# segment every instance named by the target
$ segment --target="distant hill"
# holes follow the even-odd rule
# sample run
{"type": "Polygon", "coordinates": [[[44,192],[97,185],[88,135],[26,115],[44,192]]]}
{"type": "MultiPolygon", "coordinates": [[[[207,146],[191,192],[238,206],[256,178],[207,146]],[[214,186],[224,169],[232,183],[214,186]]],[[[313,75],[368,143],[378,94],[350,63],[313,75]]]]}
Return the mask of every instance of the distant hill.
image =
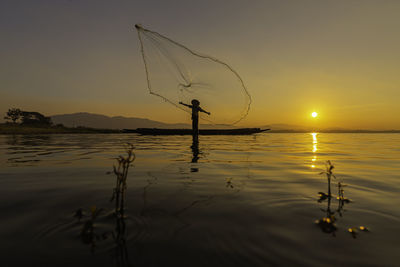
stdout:
{"type": "Polygon", "coordinates": [[[119,129],[152,128],[189,128],[192,126],[188,124],[169,124],[151,120],[143,118],[129,117],[125,117],[119,116],[111,117],[103,115],[82,112],[80,113],[67,114],[50,116],[54,124],[62,124],[68,127],[73,127],[82,126],[94,128],[113,129],[119,129]]]}
{"type": "MultiPolygon", "coordinates": [[[[180,123],[174,124],[169,124],[143,118],[130,117],[126,117],[120,116],[111,117],[104,115],[88,113],[84,112],[78,113],[57,115],[51,116],[51,119],[54,124],[62,124],[67,127],[75,127],[80,126],[103,129],[125,129],[148,128],[175,128],[182,129],[191,128],[191,124],[180,123]]],[[[199,126],[204,129],[221,128],[219,129],[230,128],[237,128],[233,126],[220,125],[202,124],[199,126]]]]}
{"type": "Polygon", "coordinates": [[[266,129],[271,129],[270,132],[308,132],[312,131],[312,129],[305,127],[297,125],[285,124],[272,124],[268,125],[265,125],[259,128],[266,129]]]}
{"type": "Polygon", "coordinates": [[[399,133],[400,131],[400,130],[385,130],[363,129],[349,129],[337,127],[328,128],[324,128],[314,129],[309,127],[305,127],[297,125],[285,124],[269,124],[271,125],[266,125],[259,128],[265,129],[266,128],[272,129],[268,132],[275,133],[306,133],[313,132],[336,133],[399,133]]]}

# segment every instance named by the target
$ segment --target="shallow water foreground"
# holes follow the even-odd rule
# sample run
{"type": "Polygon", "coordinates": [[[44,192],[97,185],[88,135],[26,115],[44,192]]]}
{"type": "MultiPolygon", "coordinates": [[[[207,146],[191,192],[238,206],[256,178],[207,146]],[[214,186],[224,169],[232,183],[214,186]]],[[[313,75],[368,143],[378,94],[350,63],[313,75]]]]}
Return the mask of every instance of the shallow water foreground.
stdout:
{"type": "Polygon", "coordinates": [[[191,137],[159,137],[113,134],[80,135],[0,136],[0,195],[1,215],[0,244],[2,266],[239,266],[296,265],[319,266],[324,265],[399,266],[400,208],[400,134],[287,134],[267,133],[253,136],[217,136],[201,137],[199,147],[193,147],[191,137]],[[124,145],[128,141],[135,146],[136,158],[128,173],[124,216],[115,217],[114,204],[110,202],[116,178],[112,172],[116,156],[125,154],[124,145]],[[327,177],[323,173],[327,159],[334,165],[331,189],[334,197],[325,199],[319,193],[328,193],[327,177]],[[342,199],[337,199],[339,181],[345,185],[342,199]],[[355,228],[352,234],[348,228],[355,228]]]}

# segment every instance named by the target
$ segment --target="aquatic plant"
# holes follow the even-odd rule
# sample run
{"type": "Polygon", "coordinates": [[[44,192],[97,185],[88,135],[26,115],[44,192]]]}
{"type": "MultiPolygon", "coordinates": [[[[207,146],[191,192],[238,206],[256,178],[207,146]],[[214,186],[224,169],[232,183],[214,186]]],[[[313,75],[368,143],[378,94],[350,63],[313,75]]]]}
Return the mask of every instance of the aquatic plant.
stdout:
{"type": "Polygon", "coordinates": [[[356,238],[358,233],[356,228],[352,227],[353,228],[349,228],[348,231],[352,236],[354,238],[356,238]]]}
{"type": "MultiPolygon", "coordinates": [[[[338,189],[338,194],[336,198],[338,202],[338,206],[336,211],[331,211],[331,203],[332,199],[331,188],[331,183],[332,177],[337,179],[333,172],[334,166],[329,159],[326,163],[326,171],[321,172],[320,174],[326,174],[327,178],[328,186],[328,193],[318,192],[319,196],[318,202],[321,203],[327,200],[327,208],[321,210],[326,212],[326,216],[314,222],[320,227],[322,231],[326,233],[330,233],[334,236],[337,229],[338,229],[335,223],[337,222],[337,218],[335,217],[335,213],[337,213],[342,217],[344,209],[344,205],[353,202],[344,196],[345,191],[344,189],[347,185],[344,184],[343,181],[338,181],[337,185],[338,189]]],[[[353,238],[357,238],[359,231],[369,232],[368,228],[364,226],[357,227],[351,227],[346,230],[351,234],[353,238]]]]}
{"type": "Polygon", "coordinates": [[[326,174],[328,182],[328,197],[331,197],[331,179],[332,177],[336,179],[336,177],[333,173],[334,166],[329,159],[326,163],[326,171],[321,172],[320,174],[326,174]]]}
{"type": "Polygon", "coordinates": [[[229,188],[234,188],[234,186],[232,182],[232,179],[234,178],[226,178],[226,187],[229,188]]]}
{"type": "MultiPolygon", "coordinates": [[[[326,216],[314,222],[320,227],[322,231],[326,233],[331,233],[334,237],[337,230],[337,227],[335,223],[337,220],[335,216],[335,212],[331,210],[331,200],[332,196],[331,191],[331,183],[332,177],[336,179],[336,177],[333,173],[334,166],[329,159],[326,163],[325,168],[326,166],[326,171],[320,172],[320,174],[326,174],[327,178],[328,186],[328,193],[320,192],[318,192],[319,196],[318,202],[320,203],[326,200],[328,201],[326,210],[322,209],[322,211],[326,212],[326,216]]],[[[340,207],[340,205],[338,209],[342,209],[340,207]]],[[[342,188],[339,189],[342,190],[342,188]]]]}
{"type": "MultiPolygon", "coordinates": [[[[126,232],[126,226],[124,212],[125,195],[127,187],[127,181],[128,171],[131,164],[135,159],[135,155],[133,151],[134,148],[132,144],[127,144],[126,156],[119,156],[117,159],[118,165],[113,167],[113,172],[116,177],[116,184],[110,201],[115,201],[115,208],[114,213],[116,217],[115,227],[115,231],[106,230],[99,234],[95,230],[95,222],[98,217],[103,211],[104,209],[93,206],[90,208],[89,217],[83,224],[80,234],[81,241],[85,244],[90,244],[92,253],[94,253],[97,241],[101,241],[107,239],[111,234],[115,243],[115,259],[117,263],[117,266],[125,266],[129,265],[125,238],[126,232]]],[[[87,216],[83,208],[80,208],[75,211],[74,217],[80,222],[82,218],[87,216]]]]}
{"type": "Polygon", "coordinates": [[[351,200],[345,197],[344,194],[344,187],[348,186],[345,184],[342,183],[344,182],[339,181],[337,185],[338,189],[338,193],[337,200],[338,200],[344,203],[350,203],[351,201],[351,200]]]}
{"type": "Polygon", "coordinates": [[[128,146],[126,150],[127,156],[120,156],[117,158],[118,166],[113,165],[113,171],[116,176],[116,184],[113,190],[112,196],[110,200],[111,201],[115,200],[115,214],[118,216],[123,216],[124,208],[125,197],[125,193],[127,188],[127,184],[126,182],[130,165],[134,161],[136,157],[133,151],[134,147],[132,144],[128,143],[128,146]]]}
{"type": "Polygon", "coordinates": [[[348,228],[348,232],[351,234],[354,239],[358,237],[359,231],[364,232],[370,232],[370,231],[367,227],[363,226],[358,226],[360,227],[352,227],[348,228]]]}
{"type": "Polygon", "coordinates": [[[338,189],[338,195],[336,198],[338,201],[338,206],[337,210],[338,214],[342,217],[342,211],[344,211],[344,204],[347,204],[351,202],[351,200],[345,197],[344,194],[344,187],[348,186],[342,183],[344,182],[339,181],[337,185],[338,189]]]}
{"type": "Polygon", "coordinates": [[[136,157],[133,151],[135,147],[131,144],[127,142],[126,156],[120,156],[117,158],[118,166],[113,165],[113,171],[116,177],[116,184],[112,194],[110,201],[115,200],[115,211],[116,221],[115,234],[113,231],[112,234],[115,244],[115,260],[117,266],[130,266],[126,244],[126,226],[124,214],[125,204],[125,195],[127,187],[127,182],[128,172],[129,168],[136,157]]]}

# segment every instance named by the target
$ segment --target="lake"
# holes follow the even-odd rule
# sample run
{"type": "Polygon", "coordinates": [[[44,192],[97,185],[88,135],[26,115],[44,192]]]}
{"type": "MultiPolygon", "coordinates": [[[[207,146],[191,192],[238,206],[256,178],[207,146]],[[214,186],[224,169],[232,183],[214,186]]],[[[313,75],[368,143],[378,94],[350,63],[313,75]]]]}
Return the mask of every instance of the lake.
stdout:
{"type": "Polygon", "coordinates": [[[0,194],[1,216],[0,244],[2,266],[256,266],[280,265],[329,266],[335,265],[384,266],[398,266],[400,258],[400,134],[265,133],[252,136],[200,136],[199,145],[194,147],[190,136],[143,136],[132,134],[12,135],[0,135],[0,194]],[[116,157],[125,154],[126,143],[133,143],[136,158],[128,172],[124,217],[115,217],[114,204],[110,201],[116,182],[113,166],[117,164],[116,157]],[[331,181],[332,198],[323,195],[329,191],[325,165],[329,159],[334,166],[331,181]],[[346,185],[339,193],[338,182],[346,185]]]}

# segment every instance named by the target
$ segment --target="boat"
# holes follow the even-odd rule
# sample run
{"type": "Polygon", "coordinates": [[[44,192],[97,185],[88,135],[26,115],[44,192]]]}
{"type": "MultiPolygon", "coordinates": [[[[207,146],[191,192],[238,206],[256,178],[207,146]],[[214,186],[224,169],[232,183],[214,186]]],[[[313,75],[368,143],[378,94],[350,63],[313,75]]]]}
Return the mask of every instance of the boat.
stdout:
{"type": "MultiPolygon", "coordinates": [[[[135,129],[123,129],[123,133],[137,133],[143,135],[192,135],[193,132],[192,129],[171,129],[149,128],[139,128],[135,129]]],[[[200,129],[199,132],[200,135],[249,135],[264,132],[271,129],[251,128],[239,128],[237,129],[200,129]]]]}

